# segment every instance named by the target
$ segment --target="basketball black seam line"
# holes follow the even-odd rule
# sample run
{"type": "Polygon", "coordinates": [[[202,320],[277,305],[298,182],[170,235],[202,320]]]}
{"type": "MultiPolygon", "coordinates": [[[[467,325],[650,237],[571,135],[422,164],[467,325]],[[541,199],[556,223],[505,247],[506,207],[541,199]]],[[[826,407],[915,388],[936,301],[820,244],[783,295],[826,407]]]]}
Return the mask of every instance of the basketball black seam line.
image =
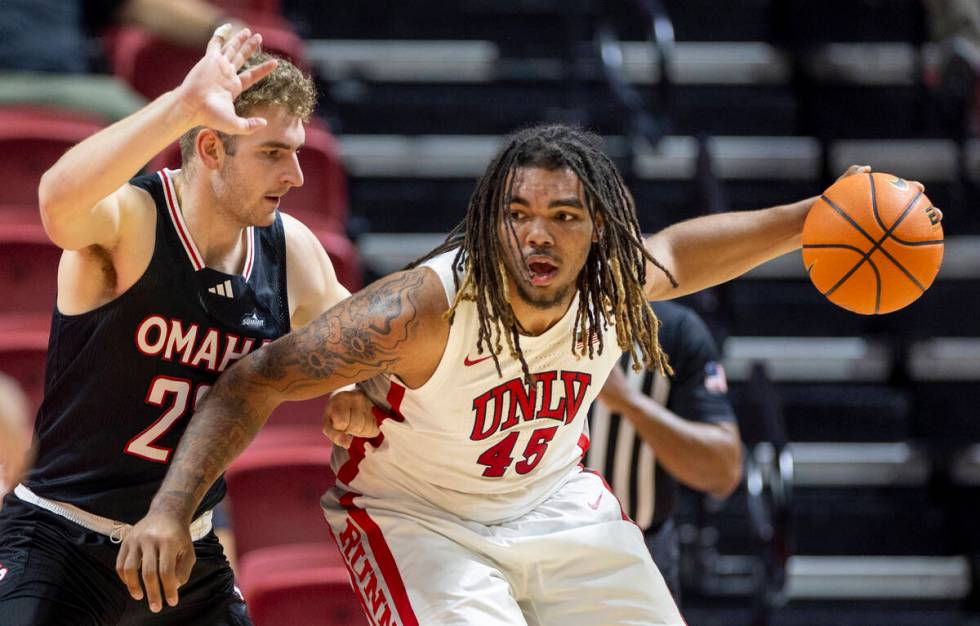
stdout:
{"type": "MultiPolygon", "coordinates": [[[[884,248],[879,247],[878,243],[858,224],[845,212],[832,201],[825,194],[821,194],[821,198],[833,209],[859,232],[873,244],[872,252],[877,249],[907,276],[921,291],[925,292],[925,287],[903,266],[884,248]]],[[[916,202],[922,192],[915,197],[916,202]]],[[[913,203],[906,211],[913,207],[913,203]]]]}
{"type": "Polygon", "coordinates": [[[873,267],[873,262],[861,251],[855,248],[863,258],[857,263],[836,282],[833,286],[823,293],[824,297],[829,297],[853,275],[861,266],[867,260],[873,267]]]}
{"type": "Polygon", "coordinates": [[[880,314],[880,301],[882,286],[880,273],[873,261],[869,257],[868,263],[874,272],[876,279],[876,288],[875,305],[874,314],[880,314]]]}
{"type": "Polygon", "coordinates": [[[881,230],[887,234],[889,229],[884,225],[877,208],[877,197],[875,183],[873,173],[869,172],[867,175],[869,180],[873,216],[881,230]]]}
{"type": "Polygon", "coordinates": [[[916,246],[941,245],[945,242],[943,239],[922,241],[916,242],[906,241],[899,238],[894,235],[891,235],[891,239],[897,243],[902,245],[909,246],[916,246]]]}
{"type": "MultiPolygon", "coordinates": [[[[855,252],[863,257],[864,253],[860,248],[846,244],[804,244],[803,249],[847,249],[855,252]]],[[[837,288],[851,276],[865,259],[863,259],[856,265],[841,279],[827,291],[821,294],[828,298],[837,288]]],[[[807,269],[808,276],[810,276],[814,262],[807,269]]]]}
{"type": "MultiPolygon", "coordinates": [[[[897,222],[891,229],[886,228],[877,209],[876,198],[876,190],[874,183],[873,174],[869,172],[868,176],[871,184],[872,204],[874,218],[881,229],[889,233],[894,230],[894,226],[897,226],[897,222]]],[[[932,240],[920,242],[910,242],[903,240],[891,233],[891,239],[903,245],[910,246],[915,246],[934,245],[943,243],[943,240],[932,240]]],[[[912,204],[914,204],[922,193],[920,190],[912,204]]],[[[930,205],[927,209],[936,207],[930,205]]]]}

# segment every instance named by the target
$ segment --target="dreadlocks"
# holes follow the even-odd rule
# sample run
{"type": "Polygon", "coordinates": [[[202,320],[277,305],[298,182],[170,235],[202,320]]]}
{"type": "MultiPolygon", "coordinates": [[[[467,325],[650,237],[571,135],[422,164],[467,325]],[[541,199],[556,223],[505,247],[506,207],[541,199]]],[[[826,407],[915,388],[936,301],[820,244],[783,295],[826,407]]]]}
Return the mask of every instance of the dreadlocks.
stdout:
{"type": "MultiPolygon", "coordinates": [[[[674,277],[644,247],[633,199],[615,165],[601,148],[601,140],[596,134],[565,125],[538,125],[510,135],[479,181],[470,199],[466,216],[439,247],[411,264],[410,268],[447,251],[458,250],[452,266],[463,272],[462,281],[456,273],[457,294],[447,314],[451,324],[460,301],[472,300],[478,308],[480,324],[477,347],[481,354],[485,344],[500,374],[499,354],[503,351],[502,337],[512,357],[520,360],[526,380],[531,376],[520,345],[520,328],[511,306],[504,259],[508,251],[497,232],[507,208],[504,203],[510,195],[513,173],[518,168],[569,169],[577,175],[585,191],[585,205],[594,224],[604,224],[577,281],[579,301],[571,347],[573,354],[601,354],[610,316],[614,319],[618,346],[631,354],[635,369],[655,367],[664,374],[672,372],[658,339],[659,321],[645,299],[643,287],[646,277],[645,259],[651,261],[677,287],[674,277]]],[[[524,258],[511,223],[507,222],[514,242],[511,246],[524,258]]]]}

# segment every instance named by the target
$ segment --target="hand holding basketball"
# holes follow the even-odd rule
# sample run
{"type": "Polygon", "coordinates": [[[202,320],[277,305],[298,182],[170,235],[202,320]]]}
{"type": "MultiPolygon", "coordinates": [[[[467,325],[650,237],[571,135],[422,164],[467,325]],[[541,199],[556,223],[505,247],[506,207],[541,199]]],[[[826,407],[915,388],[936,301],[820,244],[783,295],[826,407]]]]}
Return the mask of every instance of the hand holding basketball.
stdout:
{"type": "Polygon", "coordinates": [[[803,261],[811,281],[823,295],[842,308],[861,314],[881,314],[896,311],[915,301],[931,285],[941,266],[943,251],[942,213],[925,197],[923,185],[884,173],[873,173],[865,166],[853,166],[822,194],[808,213],[803,230],[803,261]]]}

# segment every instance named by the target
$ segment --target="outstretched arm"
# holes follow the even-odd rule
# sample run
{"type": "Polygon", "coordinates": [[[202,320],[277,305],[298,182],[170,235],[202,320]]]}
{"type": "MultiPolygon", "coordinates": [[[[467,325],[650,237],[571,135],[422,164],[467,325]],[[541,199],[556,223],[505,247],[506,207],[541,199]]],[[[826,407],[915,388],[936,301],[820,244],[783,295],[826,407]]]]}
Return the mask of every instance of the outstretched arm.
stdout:
{"type": "MultiPolygon", "coordinates": [[[[140,568],[152,611],[160,610],[160,582],[171,607],[177,604],[177,588],[188,579],[195,558],[188,530],[193,514],[209,487],[245,448],[277,405],[284,401],[309,399],[381,373],[395,373],[407,381],[419,379],[419,372],[434,371],[444,349],[448,326],[442,315],[448,307],[440,281],[431,270],[421,268],[388,276],[338,304],[303,328],[285,336],[240,360],[220,377],[192,417],[180,441],[167,474],[146,515],[127,535],[117,557],[117,571],[135,599],[142,599],[139,574],[140,568]]],[[[371,436],[377,433],[377,424],[369,423],[354,434],[371,436]]]]}
{"type": "MultiPolygon", "coordinates": [[[[817,198],[813,197],[789,204],[756,211],[734,212],[695,218],[669,227],[646,239],[646,249],[672,273],[678,284],[678,288],[673,288],[662,272],[648,262],[645,292],[650,300],[662,300],[680,297],[731,280],[768,261],[800,247],[803,225],[809,210],[817,198]]],[[[870,171],[870,167],[853,165],[840,178],[870,171]]]]}

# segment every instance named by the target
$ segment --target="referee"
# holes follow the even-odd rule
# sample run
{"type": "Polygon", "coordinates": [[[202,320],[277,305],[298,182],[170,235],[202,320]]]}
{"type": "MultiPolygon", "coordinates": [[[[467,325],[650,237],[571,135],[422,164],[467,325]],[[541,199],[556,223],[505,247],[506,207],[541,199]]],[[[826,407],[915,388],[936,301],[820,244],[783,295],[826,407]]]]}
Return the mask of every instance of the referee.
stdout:
{"type": "Polygon", "coordinates": [[[741,443],[735,416],[727,397],[727,384],[716,345],[704,322],[690,309],[668,301],[650,303],[661,322],[660,340],[675,372],[669,379],[649,370],[634,372],[627,354],[622,364],[626,368],[614,368],[589,416],[591,442],[585,464],[600,471],[610,484],[625,510],[644,532],[647,544],[676,601],[680,604],[679,564],[680,547],[672,516],[678,490],[677,482],[720,499],[727,497],[737,486],[741,477],[741,443]]]}

